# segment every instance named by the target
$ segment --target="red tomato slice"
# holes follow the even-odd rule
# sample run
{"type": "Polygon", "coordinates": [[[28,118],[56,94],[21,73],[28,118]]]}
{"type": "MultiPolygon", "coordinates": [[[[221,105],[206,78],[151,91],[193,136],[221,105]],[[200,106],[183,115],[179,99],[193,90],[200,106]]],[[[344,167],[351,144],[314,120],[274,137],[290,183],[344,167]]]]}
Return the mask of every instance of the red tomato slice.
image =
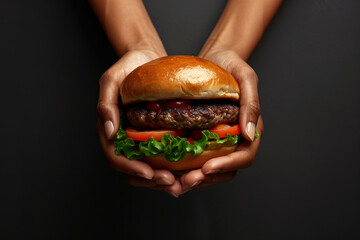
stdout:
{"type": "MultiPolygon", "coordinates": [[[[207,129],[211,132],[216,133],[219,137],[220,138],[225,138],[227,134],[230,134],[232,136],[240,134],[240,127],[238,124],[234,125],[224,124],[220,124],[210,129],[207,129]]],[[[192,130],[190,134],[193,139],[198,140],[202,139],[202,136],[201,131],[203,130],[192,130]]]]}
{"type": "Polygon", "coordinates": [[[137,130],[133,128],[129,127],[126,129],[126,133],[128,137],[136,141],[147,141],[145,140],[152,138],[150,137],[154,137],[155,140],[160,141],[162,138],[164,134],[170,134],[177,138],[177,136],[184,137],[186,133],[186,132],[182,130],[137,130]]]}
{"type": "Polygon", "coordinates": [[[191,138],[187,138],[187,142],[188,142],[192,145],[194,145],[194,140],[191,138]]]}
{"type": "Polygon", "coordinates": [[[209,131],[215,133],[219,135],[219,138],[225,138],[227,134],[231,135],[232,136],[240,134],[240,128],[239,124],[234,125],[224,124],[219,124],[213,128],[209,129],[209,131]]]}

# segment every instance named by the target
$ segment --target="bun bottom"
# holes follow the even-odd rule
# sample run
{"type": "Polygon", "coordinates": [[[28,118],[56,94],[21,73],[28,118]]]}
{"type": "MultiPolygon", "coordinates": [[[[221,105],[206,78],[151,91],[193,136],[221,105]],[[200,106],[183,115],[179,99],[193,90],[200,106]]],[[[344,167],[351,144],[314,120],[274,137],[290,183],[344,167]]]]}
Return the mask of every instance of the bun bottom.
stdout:
{"type": "Polygon", "coordinates": [[[144,161],[154,168],[163,169],[167,169],[173,171],[180,171],[185,170],[196,169],[200,168],[210,159],[226,155],[235,151],[237,145],[227,147],[223,147],[219,149],[211,150],[206,150],[202,153],[200,155],[192,156],[188,153],[182,160],[175,162],[171,162],[166,160],[164,154],[159,154],[152,156],[144,157],[144,161]]]}

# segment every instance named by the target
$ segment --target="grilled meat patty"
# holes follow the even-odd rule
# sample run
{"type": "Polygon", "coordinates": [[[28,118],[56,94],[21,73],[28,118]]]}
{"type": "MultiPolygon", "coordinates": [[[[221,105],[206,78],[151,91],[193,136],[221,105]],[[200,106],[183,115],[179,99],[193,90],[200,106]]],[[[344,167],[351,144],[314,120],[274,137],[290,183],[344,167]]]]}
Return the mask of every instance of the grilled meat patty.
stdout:
{"type": "Polygon", "coordinates": [[[127,111],[127,117],[132,126],[140,128],[153,129],[165,128],[166,129],[182,129],[186,130],[195,129],[206,129],[211,128],[221,123],[238,123],[239,107],[232,103],[211,103],[205,103],[201,100],[200,104],[194,104],[189,106],[177,108],[167,108],[169,107],[162,108],[157,111],[151,110],[142,105],[138,105],[130,106],[127,111]]]}

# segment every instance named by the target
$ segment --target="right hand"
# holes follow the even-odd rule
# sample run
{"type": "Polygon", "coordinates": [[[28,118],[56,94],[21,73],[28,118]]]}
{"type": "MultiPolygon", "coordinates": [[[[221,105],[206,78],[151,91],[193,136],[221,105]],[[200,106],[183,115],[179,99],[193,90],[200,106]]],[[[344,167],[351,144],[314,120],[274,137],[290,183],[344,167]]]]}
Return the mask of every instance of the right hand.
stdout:
{"type": "Polygon", "coordinates": [[[126,178],[128,183],[134,186],[138,186],[147,187],[152,189],[165,191],[173,195],[178,196],[183,191],[180,183],[170,171],[162,169],[154,169],[144,162],[136,160],[131,160],[122,155],[116,155],[113,139],[120,126],[119,104],[120,92],[120,86],[127,75],[137,67],[161,56],[151,51],[142,50],[140,51],[129,51],[102,75],[99,82],[100,86],[97,110],[99,119],[97,125],[97,130],[102,148],[109,163],[114,169],[127,175],[126,178]]]}
{"type": "Polygon", "coordinates": [[[199,56],[211,61],[222,67],[234,76],[238,82],[241,94],[239,102],[240,107],[239,116],[239,123],[242,134],[247,141],[242,142],[233,153],[223,156],[211,159],[204,164],[202,168],[193,170],[181,176],[181,181],[183,188],[183,192],[196,189],[212,186],[212,185],[229,181],[234,178],[237,170],[251,166],[254,160],[259,147],[264,128],[260,113],[260,107],[257,86],[258,82],[258,78],[254,70],[234,51],[227,49],[216,49],[208,48],[199,55],[199,56]],[[261,136],[254,140],[255,134],[255,129],[261,136]],[[249,129],[249,125],[254,127],[249,129]]]}

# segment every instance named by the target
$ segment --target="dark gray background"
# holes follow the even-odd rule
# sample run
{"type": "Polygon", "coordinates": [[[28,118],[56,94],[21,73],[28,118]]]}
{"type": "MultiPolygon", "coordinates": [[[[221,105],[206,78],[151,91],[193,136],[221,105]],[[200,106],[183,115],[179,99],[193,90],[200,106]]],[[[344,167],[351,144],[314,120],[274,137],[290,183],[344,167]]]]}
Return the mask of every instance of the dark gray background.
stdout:
{"type": "MultiPolygon", "coordinates": [[[[86,1],[1,1],[0,6],[0,55],[1,63],[0,100],[1,104],[0,199],[0,239],[253,239],[359,239],[360,145],[359,131],[360,83],[360,0],[288,0],[283,4],[249,62],[259,75],[262,112],[265,124],[265,134],[256,160],[253,167],[240,171],[234,181],[206,189],[190,192],[176,199],[165,193],[130,187],[124,182],[123,177],[108,166],[100,148],[95,131],[98,79],[117,59],[102,30],[86,1]]],[[[197,54],[219,16],[225,1],[153,1],[145,2],[169,54],[197,54]]]]}

